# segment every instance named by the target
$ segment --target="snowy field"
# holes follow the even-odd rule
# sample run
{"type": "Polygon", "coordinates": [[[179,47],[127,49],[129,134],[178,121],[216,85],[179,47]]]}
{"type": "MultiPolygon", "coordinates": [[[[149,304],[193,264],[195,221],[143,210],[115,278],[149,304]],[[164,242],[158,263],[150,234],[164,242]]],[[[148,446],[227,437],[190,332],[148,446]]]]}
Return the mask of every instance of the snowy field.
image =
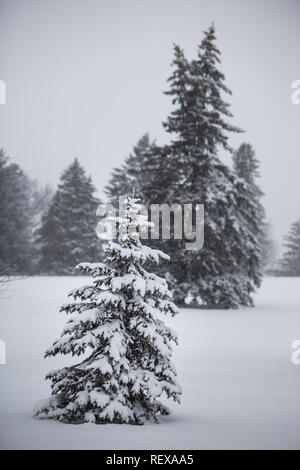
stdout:
{"type": "Polygon", "coordinates": [[[256,307],[227,311],[184,309],[178,317],[167,322],[178,331],[180,343],[175,356],[180,381],[183,386],[183,400],[180,406],[172,404],[173,414],[161,419],[161,424],[148,424],[144,426],[117,425],[113,424],[101,425],[88,424],[70,425],[52,421],[43,421],[32,418],[32,408],[35,402],[50,395],[50,384],[43,379],[47,371],[67,364],[68,358],[64,356],[43,360],[43,352],[59,334],[65,320],[64,314],[58,313],[60,305],[66,301],[66,293],[72,288],[87,281],[79,278],[39,277],[12,282],[0,295],[0,339],[5,341],[7,348],[7,364],[0,367],[0,448],[5,449],[212,449],[279,449],[300,448],[300,367],[291,363],[291,342],[300,338],[300,278],[266,278],[260,291],[256,297],[256,307]]]}

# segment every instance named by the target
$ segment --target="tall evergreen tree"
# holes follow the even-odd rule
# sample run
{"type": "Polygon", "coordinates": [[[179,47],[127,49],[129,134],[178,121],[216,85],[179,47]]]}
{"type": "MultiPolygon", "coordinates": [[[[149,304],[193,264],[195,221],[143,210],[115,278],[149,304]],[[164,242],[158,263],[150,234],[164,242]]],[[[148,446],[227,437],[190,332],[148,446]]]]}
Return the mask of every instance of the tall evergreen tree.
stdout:
{"type": "Polygon", "coordinates": [[[285,245],[286,251],[283,257],[279,263],[279,274],[286,276],[300,276],[300,219],[291,225],[290,230],[288,234],[285,238],[285,245]]]}
{"type": "Polygon", "coordinates": [[[31,264],[32,256],[31,221],[30,216],[31,211],[30,202],[30,183],[28,178],[18,165],[10,162],[3,149],[0,152],[0,220],[1,224],[0,237],[0,276],[7,276],[19,274],[30,274],[32,266],[31,264]]]}
{"type": "Polygon", "coordinates": [[[51,418],[70,423],[95,422],[95,423],[108,422],[142,424],[147,420],[157,421],[159,414],[169,414],[169,410],[159,399],[163,393],[179,402],[181,392],[176,380],[176,373],[171,361],[172,349],[170,342],[178,343],[176,333],[165,324],[157,315],[162,313],[174,315],[178,312],[176,306],[170,301],[168,288],[165,280],[145,270],[144,264],[148,261],[158,262],[160,258],[168,258],[163,252],[142,245],[139,239],[139,232],[149,224],[139,213],[140,207],[137,200],[129,197],[127,201],[127,207],[124,219],[117,218],[118,226],[122,231],[120,243],[109,242],[105,250],[106,255],[105,264],[84,263],[79,265],[80,270],[94,276],[93,284],[74,289],[71,295],[75,301],[64,305],[61,310],[72,315],[63,331],[60,339],[56,340],[51,348],[46,351],[46,357],[61,354],[81,355],[89,347],[92,351],[81,363],[51,372],[47,376],[52,382],[52,397],[37,404],[34,409],[35,416],[42,418],[51,418]]]}
{"type": "Polygon", "coordinates": [[[49,208],[42,218],[42,223],[40,228],[37,232],[37,241],[41,246],[41,257],[38,269],[39,272],[51,274],[73,274],[73,267],[81,260],[91,261],[97,258],[101,260],[101,244],[96,234],[95,214],[100,201],[94,194],[95,190],[90,177],[86,176],[84,169],[79,163],[76,158],[73,163],[64,171],[60,183],[49,208]]]}
{"type": "Polygon", "coordinates": [[[175,107],[170,116],[164,124],[166,131],[176,136],[167,148],[168,160],[173,160],[174,169],[170,178],[171,183],[170,201],[182,203],[203,203],[205,210],[205,244],[201,252],[184,252],[179,241],[174,258],[176,264],[174,272],[179,284],[177,291],[183,301],[188,290],[192,292],[193,299],[200,297],[204,303],[235,307],[240,304],[247,305],[252,304],[251,293],[260,283],[260,275],[256,269],[259,259],[259,242],[251,230],[251,225],[255,218],[255,208],[253,202],[248,200],[240,189],[241,183],[229,169],[218,157],[218,152],[221,147],[231,152],[228,140],[229,132],[240,132],[240,129],[230,124],[227,119],[232,116],[227,102],[223,100],[223,93],[232,94],[225,84],[225,77],[218,67],[220,53],[215,45],[215,30],[213,24],[204,35],[204,39],[199,46],[197,58],[188,63],[181,48],[175,46],[174,72],[169,80],[170,88],[167,94],[172,96],[175,107]],[[177,181],[172,180],[177,174],[177,181]]]}

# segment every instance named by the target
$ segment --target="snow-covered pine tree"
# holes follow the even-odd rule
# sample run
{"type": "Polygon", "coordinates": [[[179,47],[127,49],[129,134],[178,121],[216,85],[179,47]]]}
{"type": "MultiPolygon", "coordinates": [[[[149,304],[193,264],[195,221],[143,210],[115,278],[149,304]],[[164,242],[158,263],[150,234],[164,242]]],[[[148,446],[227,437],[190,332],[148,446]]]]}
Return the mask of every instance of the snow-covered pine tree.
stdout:
{"type": "Polygon", "coordinates": [[[75,301],[62,306],[61,310],[72,315],[60,337],[46,353],[46,357],[61,354],[79,355],[89,350],[89,354],[81,363],[51,372],[47,376],[52,382],[52,397],[37,404],[34,409],[35,416],[42,418],[51,418],[71,423],[93,422],[97,423],[106,422],[142,424],[147,420],[158,420],[158,414],[168,414],[169,410],[159,399],[164,393],[179,403],[181,390],[176,380],[176,372],[171,361],[172,349],[171,342],[177,343],[176,333],[166,325],[159,315],[164,314],[176,315],[177,307],[170,301],[167,281],[146,271],[143,265],[148,261],[158,263],[160,258],[169,259],[163,252],[142,245],[139,239],[139,232],[150,224],[140,214],[138,200],[128,197],[125,218],[116,218],[120,233],[120,244],[110,241],[105,249],[106,257],[104,264],[83,263],[78,266],[80,270],[93,276],[94,283],[75,289],[69,294],[75,301]]]}
{"type": "Polygon", "coordinates": [[[287,276],[300,276],[300,219],[291,225],[289,232],[286,236],[284,245],[286,249],[287,249],[279,263],[279,269],[276,270],[276,274],[287,276]]]}
{"type": "Polygon", "coordinates": [[[86,175],[84,169],[76,158],[72,164],[62,174],[61,181],[51,203],[49,208],[43,216],[40,229],[37,232],[37,242],[41,248],[40,249],[41,256],[38,268],[38,272],[50,274],[73,274],[75,266],[83,259],[90,261],[100,257],[102,253],[100,240],[98,238],[95,230],[96,226],[95,219],[96,210],[100,202],[94,195],[95,189],[90,177],[86,175]]]}

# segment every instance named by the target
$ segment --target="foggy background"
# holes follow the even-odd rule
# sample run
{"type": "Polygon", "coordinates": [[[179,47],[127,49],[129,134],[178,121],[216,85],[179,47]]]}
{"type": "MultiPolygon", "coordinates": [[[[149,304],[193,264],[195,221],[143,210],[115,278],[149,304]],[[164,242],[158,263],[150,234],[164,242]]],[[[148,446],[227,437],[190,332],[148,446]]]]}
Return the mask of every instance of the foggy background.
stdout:
{"type": "MultiPolygon", "coordinates": [[[[226,84],[234,91],[230,100],[234,117],[231,121],[245,130],[244,134],[229,137],[231,145],[237,147],[244,141],[252,144],[261,163],[261,186],[266,195],[263,200],[278,248],[291,223],[300,216],[299,180],[300,166],[300,141],[299,136],[300,106],[291,103],[291,83],[300,78],[299,50],[300,38],[300,0],[225,0],[121,0],[28,0],[24,1],[0,0],[0,79],[6,83],[6,105],[0,106],[0,145],[29,175],[55,187],[63,170],[77,156],[101,192],[108,180],[112,168],[121,164],[139,138],[147,131],[161,144],[169,140],[161,124],[171,110],[171,99],[161,93],[167,89],[166,79],[170,76],[174,42],[179,43],[184,49],[188,58],[195,56],[197,46],[202,38],[202,31],[215,21],[218,45],[222,55],[221,70],[226,74],[226,84]]],[[[230,154],[224,156],[225,163],[230,163],[230,154]]]]}

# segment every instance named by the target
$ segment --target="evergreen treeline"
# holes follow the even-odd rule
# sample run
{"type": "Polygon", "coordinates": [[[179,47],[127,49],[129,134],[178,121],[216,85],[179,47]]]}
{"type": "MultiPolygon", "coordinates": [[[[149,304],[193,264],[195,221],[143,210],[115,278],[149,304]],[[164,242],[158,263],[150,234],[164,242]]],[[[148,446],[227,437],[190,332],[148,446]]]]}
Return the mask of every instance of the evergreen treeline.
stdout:
{"type": "Polygon", "coordinates": [[[102,247],[95,231],[97,222],[96,217],[96,210],[100,201],[94,194],[95,190],[91,178],[87,176],[84,169],[79,163],[77,159],[64,171],[57,189],[54,195],[49,187],[40,187],[37,181],[30,179],[17,164],[10,162],[4,151],[0,149],[0,219],[1,223],[0,240],[0,275],[1,279],[17,275],[50,274],[74,274],[74,268],[80,261],[84,260],[88,262],[102,259],[102,247]]]}
{"type": "MultiPolygon", "coordinates": [[[[170,283],[175,301],[180,304],[190,302],[223,307],[237,307],[241,305],[252,305],[252,293],[260,285],[263,272],[273,256],[273,249],[262,201],[263,194],[258,184],[259,162],[251,145],[245,142],[235,151],[229,146],[230,133],[241,133],[241,129],[231,123],[230,105],[225,98],[231,95],[220,67],[220,53],[216,45],[215,29],[213,24],[204,34],[195,58],[188,60],[179,45],[174,45],[173,71],[168,80],[168,89],[165,93],[172,99],[173,109],[162,125],[170,138],[170,144],[158,145],[147,133],[143,135],[120,167],[113,170],[105,190],[108,200],[118,207],[118,197],[130,194],[134,186],[137,195],[150,210],[151,204],[194,204],[204,204],[205,216],[204,226],[205,236],[203,249],[192,251],[185,250],[186,240],[147,240],[146,244],[162,249],[171,255],[171,262],[157,267],[157,273],[167,278],[170,283]],[[232,155],[232,169],[219,158],[221,149],[232,155]]],[[[21,274],[74,274],[73,268],[80,262],[100,262],[103,257],[103,250],[95,231],[97,222],[96,209],[99,203],[92,181],[76,158],[64,172],[54,195],[48,187],[43,188],[29,178],[17,164],[11,162],[2,149],[0,155],[0,215],[1,223],[0,246],[0,276],[7,276],[21,274]]],[[[299,221],[292,226],[287,242],[287,251],[280,263],[280,275],[299,275],[299,221]]]]}

